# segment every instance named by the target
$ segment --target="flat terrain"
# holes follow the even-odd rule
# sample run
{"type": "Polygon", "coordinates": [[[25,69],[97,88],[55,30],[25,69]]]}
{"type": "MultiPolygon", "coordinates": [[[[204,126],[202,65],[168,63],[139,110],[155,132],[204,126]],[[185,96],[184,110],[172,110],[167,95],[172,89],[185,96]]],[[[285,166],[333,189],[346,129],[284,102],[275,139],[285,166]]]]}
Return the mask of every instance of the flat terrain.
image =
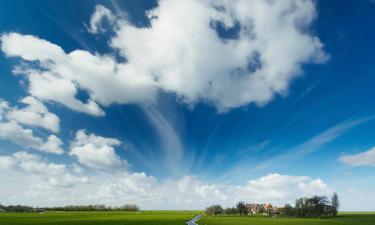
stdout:
{"type": "MultiPolygon", "coordinates": [[[[3,225],[87,225],[126,225],[130,224],[139,225],[184,225],[186,221],[193,217],[197,213],[193,211],[142,211],[140,212],[57,212],[35,213],[0,213],[0,224],[3,225]]],[[[344,213],[335,218],[323,219],[282,218],[284,217],[271,218],[269,217],[242,217],[234,216],[230,217],[222,216],[215,217],[209,216],[203,216],[198,222],[199,225],[283,225],[369,225],[375,225],[375,213],[344,213]]]]}

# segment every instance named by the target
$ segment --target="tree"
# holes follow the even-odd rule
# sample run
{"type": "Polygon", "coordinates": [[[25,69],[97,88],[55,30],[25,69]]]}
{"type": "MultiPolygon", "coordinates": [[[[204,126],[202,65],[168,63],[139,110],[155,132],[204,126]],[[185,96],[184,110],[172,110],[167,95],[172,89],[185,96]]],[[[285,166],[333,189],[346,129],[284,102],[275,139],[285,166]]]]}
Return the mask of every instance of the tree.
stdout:
{"type": "Polygon", "coordinates": [[[206,208],[205,213],[208,215],[212,215],[217,216],[218,214],[222,214],[223,212],[223,208],[219,205],[213,205],[211,206],[206,208]]]}
{"type": "Polygon", "coordinates": [[[283,212],[284,215],[289,216],[294,216],[295,214],[295,210],[290,204],[286,204],[283,208],[282,212],[283,212]]]}
{"type": "Polygon", "coordinates": [[[329,206],[329,202],[327,197],[325,196],[313,196],[313,197],[308,199],[308,207],[309,205],[308,212],[309,216],[315,217],[319,217],[327,214],[329,206]]]}
{"type": "Polygon", "coordinates": [[[245,215],[247,214],[247,210],[246,206],[244,202],[238,202],[236,206],[237,208],[238,213],[239,211],[240,216],[245,215]]]}
{"type": "Polygon", "coordinates": [[[332,200],[332,210],[331,214],[332,216],[336,216],[337,215],[340,204],[338,195],[336,194],[338,193],[333,193],[332,200]]]}
{"type": "Polygon", "coordinates": [[[220,205],[216,205],[214,208],[214,214],[215,216],[219,214],[222,214],[223,213],[223,209],[220,205]]]}
{"type": "Polygon", "coordinates": [[[234,215],[238,214],[237,213],[237,209],[234,207],[229,207],[224,210],[224,211],[227,216],[234,215]]]}
{"type": "Polygon", "coordinates": [[[258,213],[261,214],[265,213],[266,212],[265,208],[263,204],[258,204],[258,213]]]}
{"type": "Polygon", "coordinates": [[[308,209],[308,203],[307,198],[300,198],[296,200],[295,207],[296,212],[298,217],[305,217],[308,212],[307,213],[308,209]]]}
{"type": "Polygon", "coordinates": [[[272,204],[269,204],[268,207],[268,211],[267,212],[269,216],[272,216],[273,214],[273,208],[272,204]]]}
{"type": "Polygon", "coordinates": [[[236,208],[232,207],[229,207],[225,209],[224,212],[227,216],[234,215],[235,215],[237,211],[236,208]]]}
{"type": "Polygon", "coordinates": [[[325,196],[314,196],[310,198],[300,198],[296,200],[295,211],[296,209],[296,215],[299,217],[318,217],[332,215],[331,211],[332,211],[333,206],[329,204],[328,198],[325,196]]]}
{"type": "Polygon", "coordinates": [[[120,211],[139,211],[139,207],[136,205],[130,204],[126,204],[119,208],[120,211]]]}
{"type": "Polygon", "coordinates": [[[231,214],[231,208],[227,207],[228,208],[224,209],[224,213],[228,216],[232,215],[231,214]]]}

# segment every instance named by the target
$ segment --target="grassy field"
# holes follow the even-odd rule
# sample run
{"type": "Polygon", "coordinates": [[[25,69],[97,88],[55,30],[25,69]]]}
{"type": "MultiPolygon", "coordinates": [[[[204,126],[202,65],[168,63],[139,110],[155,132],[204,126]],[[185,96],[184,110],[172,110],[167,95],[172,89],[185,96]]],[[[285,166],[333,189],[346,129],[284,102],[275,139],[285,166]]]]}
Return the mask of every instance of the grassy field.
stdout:
{"type": "MultiPolygon", "coordinates": [[[[158,225],[184,225],[185,221],[194,216],[197,212],[189,211],[142,211],[140,212],[62,212],[32,213],[0,213],[0,224],[3,225],[87,225],[158,225]]],[[[361,225],[375,225],[375,213],[345,213],[335,218],[323,219],[282,218],[284,217],[271,218],[269,217],[239,217],[235,216],[231,217],[221,216],[219,217],[205,216],[199,221],[199,225],[287,225],[361,225]]]]}

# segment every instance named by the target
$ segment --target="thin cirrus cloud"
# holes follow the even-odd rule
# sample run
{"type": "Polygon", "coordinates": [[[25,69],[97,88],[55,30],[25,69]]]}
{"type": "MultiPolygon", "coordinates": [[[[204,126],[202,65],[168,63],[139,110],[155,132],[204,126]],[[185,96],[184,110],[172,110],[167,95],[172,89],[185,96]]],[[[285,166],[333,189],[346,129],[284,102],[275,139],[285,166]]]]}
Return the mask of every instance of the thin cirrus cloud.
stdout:
{"type": "Polygon", "coordinates": [[[6,33],[1,36],[1,50],[9,57],[19,57],[28,62],[39,62],[39,69],[34,66],[20,66],[14,69],[14,73],[24,75],[29,82],[28,90],[31,95],[41,100],[58,102],[74,110],[97,116],[105,115],[102,107],[116,103],[121,104],[135,103],[140,104],[151,104],[156,100],[158,91],[174,93],[183,102],[189,105],[193,105],[198,102],[207,102],[215,106],[219,111],[223,111],[252,103],[263,105],[270,101],[275,95],[286,93],[290,82],[303,72],[301,66],[306,63],[323,63],[328,59],[318,38],[307,32],[316,15],[314,1],[239,1],[235,3],[228,1],[194,1],[160,1],[158,7],[147,13],[150,25],[146,27],[138,27],[121,17],[116,17],[106,7],[98,5],[90,21],[89,29],[90,33],[99,33],[104,30],[102,22],[104,18],[110,21],[116,34],[108,40],[111,47],[125,58],[127,62],[121,62],[108,55],[93,54],[83,50],[77,50],[67,53],[58,45],[35,36],[16,33],[6,33]],[[228,31],[236,26],[240,28],[235,38],[223,38],[216,30],[219,26],[228,31]],[[88,92],[89,98],[85,103],[75,97],[80,89],[88,92]]]}
{"type": "Polygon", "coordinates": [[[361,152],[356,154],[348,155],[344,155],[339,158],[340,161],[348,165],[353,166],[375,166],[375,147],[373,148],[372,148],[367,151],[361,152]]]}
{"type": "Polygon", "coordinates": [[[365,117],[354,119],[350,119],[346,120],[334,125],[323,131],[317,134],[305,141],[295,146],[288,149],[283,150],[283,152],[279,152],[275,156],[269,157],[262,161],[258,162],[255,166],[253,164],[250,168],[247,162],[247,157],[241,161],[237,161],[235,165],[226,172],[222,177],[226,179],[230,178],[234,179],[241,171],[245,170],[253,172],[266,170],[270,168],[278,168],[283,166],[288,165],[292,162],[307,156],[317,151],[321,150],[324,146],[342,136],[354,128],[361,125],[374,119],[374,116],[369,117],[365,117]]]}

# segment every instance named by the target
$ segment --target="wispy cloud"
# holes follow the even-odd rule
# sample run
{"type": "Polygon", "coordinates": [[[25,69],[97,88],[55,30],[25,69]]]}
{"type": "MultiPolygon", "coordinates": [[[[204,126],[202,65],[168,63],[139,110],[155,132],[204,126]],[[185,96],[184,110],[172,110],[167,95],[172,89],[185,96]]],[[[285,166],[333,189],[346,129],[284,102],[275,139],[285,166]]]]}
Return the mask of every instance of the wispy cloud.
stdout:
{"type": "Polygon", "coordinates": [[[150,122],[154,127],[162,146],[161,146],[164,156],[164,162],[167,169],[174,175],[180,175],[180,174],[184,168],[183,158],[184,154],[183,146],[181,142],[180,138],[178,134],[172,125],[157,109],[150,107],[142,107],[145,113],[150,122]]]}
{"type": "Polygon", "coordinates": [[[338,159],[344,163],[348,165],[355,166],[375,166],[375,147],[373,147],[373,148],[367,151],[358,153],[359,154],[347,155],[342,156],[338,159]]]}
{"type": "Polygon", "coordinates": [[[325,145],[339,137],[343,135],[352,128],[362,124],[374,118],[375,117],[367,117],[351,120],[347,120],[333,126],[318,134],[306,141],[301,144],[294,147],[284,152],[285,153],[267,160],[259,164],[255,169],[263,169],[269,167],[278,163],[279,162],[286,162],[290,160],[295,160],[303,157],[314,152],[319,150],[325,145]]]}
{"type": "MultiPolygon", "coordinates": [[[[356,119],[352,119],[346,120],[331,127],[316,135],[304,142],[294,147],[288,149],[284,151],[280,154],[265,160],[255,165],[250,165],[253,167],[248,169],[247,171],[260,171],[279,166],[281,166],[286,163],[299,159],[319,150],[325,145],[343,135],[351,129],[355,127],[365,123],[375,118],[374,115],[370,117],[365,117],[356,119]]],[[[243,169],[249,167],[249,164],[243,162],[237,164],[226,173],[223,177],[226,178],[231,176],[239,171],[243,171],[243,169]]]]}

